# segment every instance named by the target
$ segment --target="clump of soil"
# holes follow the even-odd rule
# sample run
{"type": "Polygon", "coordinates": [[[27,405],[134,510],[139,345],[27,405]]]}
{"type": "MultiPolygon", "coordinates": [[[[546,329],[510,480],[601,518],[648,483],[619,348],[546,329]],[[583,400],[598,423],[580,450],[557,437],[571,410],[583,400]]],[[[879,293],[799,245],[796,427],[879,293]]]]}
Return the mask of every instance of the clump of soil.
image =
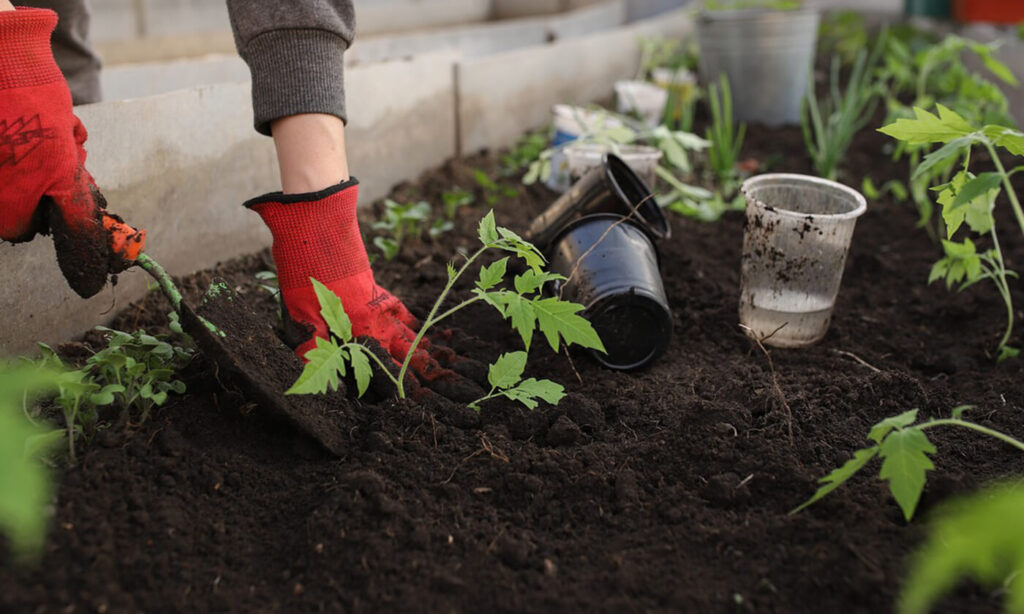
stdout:
{"type": "MultiPolygon", "coordinates": [[[[945,415],[957,404],[976,405],[969,417],[993,428],[1024,436],[1022,361],[995,363],[987,353],[999,337],[1003,308],[996,293],[981,285],[958,295],[924,283],[939,248],[918,228],[910,206],[876,200],[859,220],[832,326],[823,342],[803,350],[770,350],[775,369],[736,325],[743,215],[731,213],[713,225],[673,217],[672,239],[660,245],[662,269],[674,325],[671,347],[650,369],[639,373],[608,372],[581,353],[557,354],[537,343],[526,375],[561,381],[569,393],[560,405],[531,411],[497,400],[478,413],[432,396],[421,402],[350,401],[337,457],[221,382],[214,364],[200,357],[187,375],[189,394],[172,400],[135,433],[108,432],[91,442],[78,465],[65,470],[45,556],[35,569],[0,568],[0,611],[675,611],[874,612],[893,608],[908,554],[920,540],[929,510],[946,498],[1021,469],[1016,451],[970,433],[933,431],[939,453],[915,521],[908,525],[882,484],[865,474],[800,515],[787,513],[813,493],[817,479],[849,458],[877,420],[916,407],[927,417],[945,415]]],[[[423,315],[446,278],[445,261],[475,245],[475,223],[486,211],[479,193],[476,206],[461,210],[454,232],[410,246],[393,262],[375,261],[377,280],[423,315]]],[[[496,313],[483,306],[458,313],[448,343],[470,358],[487,363],[522,344],[496,313]]],[[[224,277],[263,325],[276,319],[275,297],[259,288],[252,274],[269,266],[266,253],[228,263],[182,281],[192,302],[215,274],[224,277]]],[[[799,129],[752,129],[745,153],[773,170],[809,172],[799,129]]],[[[496,157],[483,154],[451,162],[392,195],[440,202],[439,194],[457,185],[472,190],[471,168],[497,172],[496,157]]],[[[869,132],[859,137],[849,158],[849,184],[906,175],[881,155],[885,137],[869,132]]],[[[498,222],[520,232],[554,197],[544,188],[518,188],[518,196],[494,203],[498,222]]],[[[941,611],[998,612],[1002,597],[966,586],[946,600],[941,611]]],[[[167,309],[155,295],[123,312],[118,327],[157,326],[167,309]]],[[[1024,240],[1007,231],[1004,248],[1010,268],[1024,260],[1024,240]]],[[[266,382],[277,387],[287,369],[267,364],[266,382]]],[[[1019,283],[1013,298],[1024,306],[1019,283]]]]}

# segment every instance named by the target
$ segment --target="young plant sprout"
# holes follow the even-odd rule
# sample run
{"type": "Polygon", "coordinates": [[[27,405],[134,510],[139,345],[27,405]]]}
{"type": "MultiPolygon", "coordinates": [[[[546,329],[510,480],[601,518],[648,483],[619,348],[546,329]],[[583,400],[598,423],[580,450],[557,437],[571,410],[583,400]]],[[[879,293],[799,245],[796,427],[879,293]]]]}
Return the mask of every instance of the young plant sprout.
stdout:
{"type": "Polygon", "coordinates": [[[1024,210],[1010,181],[1011,176],[1024,168],[1019,166],[1007,172],[999,156],[1001,150],[1016,156],[1024,155],[1024,132],[994,124],[983,126],[973,125],[958,114],[943,105],[937,105],[937,115],[916,107],[914,119],[900,119],[880,129],[882,133],[911,145],[942,143],[942,147],[927,155],[915,170],[912,179],[927,175],[933,168],[962,160],[962,169],[948,182],[931,188],[938,192],[947,236],[943,243],[945,256],[935,264],[929,277],[929,283],[944,278],[948,287],[958,284],[960,291],[986,278],[994,283],[1006,308],[1006,324],[996,349],[997,360],[1018,356],[1020,350],[1008,345],[1013,329],[1015,317],[1008,279],[1017,275],[1006,269],[992,210],[1000,193],[1004,190],[1020,230],[1024,235],[1024,210]],[[976,145],[987,151],[995,170],[976,175],[969,170],[971,152],[976,145]],[[991,248],[980,254],[969,237],[954,242],[954,235],[965,223],[972,233],[990,238],[991,248]]]}
{"type": "MultiPolygon", "coordinates": [[[[350,322],[339,299],[318,281],[313,280],[323,316],[332,334],[332,339],[317,338],[317,346],[306,354],[307,363],[302,373],[286,394],[309,394],[337,390],[340,380],[351,366],[357,385],[357,394],[362,395],[369,386],[371,374],[370,361],[376,362],[379,369],[395,386],[399,398],[406,398],[405,379],[414,353],[427,331],[441,321],[474,303],[483,302],[497,309],[518,333],[528,352],[535,331],[540,330],[554,352],[564,343],[604,351],[603,344],[589,322],[577,313],[583,309],[581,305],[542,295],[541,290],[546,283],[565,278],[542,270],[543,258],[537,249],[510,230],[495,225],[493,212],[489,212],[479,223],[478,236],[482,246],[458,268],[449,262],[447,283],[422,324],[397,374],[393,375],[377,356],[353,338],[350,322]],[[472,297],[442,311],[442,307],[455,284],[484,253],[493,250],[510,252],[529,268],[515,277],[510,288],[500,288],[506,276],[509,256],[481,267],[472,297]]],[[[489,375],[493,388],[490,394],[474,402],[474,406],[486,399],[501,395],[521,402],[530,407],[536,405],[534,398],[555,402],[561,398],[561,387],[546,380],[520,380],[523,369],[516,369],[520,358],[525,363],[525,355],[514,354],[501,357],[491,368],[489,375]]]]}
{"type": "Polygon", "coordinates": [[[962,414],[972,407],[965,405],[954,408],[950,418],[934,419],[916,424],[918,410],[914,409],[886,419],[873,426],[867,436],[875,445],[856,451],[852,459],[819,480],[822,485],[811,498],[790,512],[796,513],[816,502],[838,488],[876,456],[882,459],[879,479],[889,482],[890,491],[902,510],[906,521],[911,520],[925,485],[927,471],[935,468],[929,457],[938,451],[924,433],[928,429],[941,426],[954,426],[973,430],[1000,440],[1024,452],[1024,443],[1000,432],[963,419],[962,414]]]}
{"type": "Polygon", "coordinates": [[[874,73],[887,40],[887,32],[883,30],[870,53],[862,49],[858,52],[846,82],[845,92],[840,90],[840,78],[841,62],[838,55],[832,58],[829,92],[821,101],[815,93],[813,79],[809,84],[805,99],[802,121],[803,134],[817,174],[827,179],[836,180],[839,166],[852,142],[854,135],[862,129],[872,117],[882,90],[882,83],[875,80],[874,73]]]}

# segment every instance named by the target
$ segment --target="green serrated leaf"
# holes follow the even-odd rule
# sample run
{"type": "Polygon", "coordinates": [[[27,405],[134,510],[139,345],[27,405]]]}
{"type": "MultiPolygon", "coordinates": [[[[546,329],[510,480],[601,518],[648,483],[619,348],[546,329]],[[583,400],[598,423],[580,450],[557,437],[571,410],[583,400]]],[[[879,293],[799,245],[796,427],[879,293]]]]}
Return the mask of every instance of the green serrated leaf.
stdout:
{"type": "Polygon", "coordinates": [[[505,257],[489,265],[481,267],[479,274],[479,279],[476,285],[482,292],[490,289],[502,282],[506,274],[509,257],[505,257]]]}
{"type": "Polygon", "coordinates": [[[337,390],[339,385],[339,376],[344,376],[345,368],[343,357],[344,350],[332,340],[317,337],[315,347],[306,352],[304,358],[308,361],[296,382],[287,390],[284,394],[322,394],[329,390],[337,390]]]}
{"type": "Polygon", "coordinates": [[[524,344],[524,348],[529,351],[533,333],[536,327],[537,318],[534,303],[530,300],[513,293],[507,293],[504,314],[509,320],[511,325],[519,334],[524,344]]]}
{"type": "Polygon", "coordinates": [[[517,292],[521,295],[526,295],[534,293],[541,289],[546,283],[559,280],[565,280],[564,276],[558,274],[530,269],[515,278],[514,283],[517,292]]]}
{"type": "Polygon", "coordinates": [[[538,398],[552,405],[557,405],[565,397],[564,387],[558,383],[545,379],[527,378],[520,382],[514,389],[517,396],[520,395],[531,399],[538,398]]]}
{"type": "Polygon", "coordinates": [[[917,167],[914,171],[911,179],[914,180],[924,176],[937,167],[941,165],[947,165],[953,162],[965,153],[970,147],[973,141],[970,137],[961,137],[948,142],[938,149],[928,154],[917,167]]]}
{"type": "Polygon", "coordinates": [[[819,479],[820,486],[813,496],[796,508],[788,513],[792,514],[797,513],[826,496],[839,487],[855,474],[880,451],[878,445],[855,451],[853,458],[849,460],[840,467],[834,470],[827,475],[819,479]]]}
{"type": "Polygon", "coordinates": [[[879,475],[880,479],[889,481],[890,490],[902,510],[907,521],[912,518],[925,484],[927,471],[934,469],[934,465],[927,455],[936,453],[936,449],[921,429],[914,427],[892,430],[880,445],[879,454],[883,460],[881,470],[879,475]]]}
{"type": "Polygon", "coordinates": [[[905,427],[914,423],[917,418],[918,409],[913,409],[895,416],[889,417],[881,421],[872,427],[869,433],[868,438],[879,445],[892,429],[905,427]]]}
{"type": "Polygon", "coordinates": [[[1002,178],[1000,174],[996,172],[987,172],[980,174],[973,178],[968,180],[958,191],[955,199],[950,206],[954,209],[965,206],[976,199],[986,197],[989,192],[1000,185],[1002,178]]]}
{"type": "Polygon", "coordinates": [[[503,354],[490,366],[488,374],[488,381],[494,387],[500,389],[507,389],[513,386],[520,381],[527,362],[527,353],[522,351],[517,351],[503,354]]]}
{"type": "Polygon", "coordinates": [[[369,357],[366,353],[367,350],[362,346],[357,344],[349,345],[349,356],[357,386],[357,396],[361,398],[368,388],[372,377],[372,370],[369,357]]]}
{"type": "Polygon", "coordinates": [[[920,144],[940,142],[946,143],[969,134],[973,131],[968,123],[961,117],[942,105],[938,105],[939,116],[934,115],[919,107],[914,107],[915,119],[902,118],[878,130],[899,140],[914,144],[920,144]]]}
{"type": "Polygon", "coordinates": [[[950,261],[946,257],[934,263],[930,272],[927,283],[930,284],[940,279],[945,279],[949,271],[950,261]]]}
{"type": "Polygon", "coordinates": [[[323,284],[317,280],[310,278],[321,309],[320,313],[327,325],[331,333],[338,337],[343,342],[349,342],[352,338],[352,327],[351,322],[344,309],[340,298],[323,284]]]}
{"type": "Polygon", "coordinates": [[[494,218],[493,210],[490,210],[481,220],[478,227],[478,236],[481,242],[486,245],[490,245],[498,241],[499,239],[494,218]]]}
{"type": "Polygon", "coordinates": [[[551,297],[533,301],[533,306],[540,330],[544,335],[553,351],[558,352],[560,336],[567,345],[575,344],[583,347],[605,352],[603,344],[590,322],[576,314],[583,309],[582,305],[551,297]]]}

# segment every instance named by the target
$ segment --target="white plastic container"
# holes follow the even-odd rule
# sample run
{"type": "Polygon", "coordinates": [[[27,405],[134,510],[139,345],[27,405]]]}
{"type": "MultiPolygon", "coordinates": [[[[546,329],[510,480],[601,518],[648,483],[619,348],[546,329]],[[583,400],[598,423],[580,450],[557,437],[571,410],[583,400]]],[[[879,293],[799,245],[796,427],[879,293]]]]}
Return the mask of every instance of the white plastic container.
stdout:
{"type": "Polygon", "coordinates": [[[668,98],[668,91],[656,85],[643,81],[617,81],[615,85],[618,112],[627,115],[637,115],[650,127],[656,127],[662,123],[668,98]]]}
{"type": "Polygon", "coordinates": [[[660,87],[667,89],[674,87],[692,87],[696,85],[697,81],[697,76],[691,71],[685,68],[674,69],[670,68],[660,67],[652,70],[652,79],[654,83],[660,87]]]}
{"type": "Polygon", "coordinates": [[[619,156],[644,182],[649,189],[653,190],[657,176],[656,169],[662,157],[662,152],[654,147],[633,145],[620,145],[614,148],[608,145],[592,144],[576,144],[566,147],[565,151],[570,179],[574,181],[583,176],[589,169],[602,164],[602,155],[611,152],[619,156]]]}
{"type": "MultiPolygon", "coordinates": [[[[551,145],[556,147],[572,141],[584,135],[598,133],[603,130],[622,126],[622,122],[602,111],[564,104],[557,104],[552,107],[552,112],[555,129],[555,135],[551,145]]],[[[545,183],[553,191],[564,192],[571,186],[567,157],[562,149],[556,149],[552,154],[550,160],[551,172],[545,183]]]]}
{"type": "Polygon", "coordinates": [[[792,174],[763,174],[746,180],[740,188],[747,201],[741,273],[739,317],[745,331],[765,344],[780,347],[800,347],[810,345],[822,339],[829,326],[856,220],[866,209],[866,201],[860,193],[842,184],[811,176],[792,174]]]}

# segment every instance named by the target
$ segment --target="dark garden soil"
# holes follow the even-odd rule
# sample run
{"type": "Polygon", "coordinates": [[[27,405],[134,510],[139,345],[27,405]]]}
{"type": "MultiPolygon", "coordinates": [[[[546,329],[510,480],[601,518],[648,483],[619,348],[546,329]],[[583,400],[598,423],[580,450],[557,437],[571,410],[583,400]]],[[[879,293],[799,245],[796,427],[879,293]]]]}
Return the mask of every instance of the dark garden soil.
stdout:
{"type": "MultiPolygon", "coordinates": [[[[930,430],[939,451],[916,520],[908,525],[882,483],[865,475],[801,514],[786,513],[813,493],[817,479],[849,458],[877,420],[916,407],[926,417],[946,416],[956,404],[975,404],[971,419],[1024,437],[1024,361],[995,362],[985,354],[997,342],[1005,312],[992,288],[982,285],[958,295],[924,283],[937,252],[908,204],[872,201],[856,231],[833,323],[824,341],[806,350],[769,350],[775,368],[736,325],[743,215],[732,213],[714,225],[673,217],[671,239],[661,243],[662,270],[675,323],[670,349],[652,368],[637,374],[602,369],[584,353],[555,355],[538,342],[527,374],[565,383],[569,394],[558,407],[527,411],[496,400],[478,414],[450,402],[355,401],[340,415],[342,454],[337,458],[240,394],[214,364],[200,355],[187,370],[188,395],[175,398],[132,432],[104,431],[89,443],[78,464],[64,471],[45,557],[34,571],[0,567],[0,612],[246,611],[601,612],[886,612],[893,608],[909,553],[924,535],[925,519],[937,503],[993,479],[1022,471],[1022,458],[1010,448],[971,433],[930,430]]],[[[395,262],[375,262],[378,280],[423,315],[445,279],[445,261],[458,249],[475,247],[475,223],[486,210],[479,187],[477,205],[461,211],[456,231],[409,249],[395,262]]],[[[455,317],[454,349],[484,363],[521,346],[517,336],[488,308],[470,309],[455,317]]],[[[752,129],[744,152],[769,170],[810,171],[799,129],[752,129]]],[[[500,172],[496,156],[483,154],[448,164],[395,192],[396,199],[427,198],[434,204],[452,186],[473,187],[472,168],[500,172]]],[[[217,267],[265,328],[277,316],[274,298],[252,276],[270,265],[266,252],[217,267]]],[[[878,183],[906,172],[883,153],[887,138],[870,132],[860,136],[848,163],[851,186],[867,173],[878,183]]],[[[543,188],[518,188],[519,196],[494,203],[498,223],[519,231],[553,199],[543,188]]],[[[1001,596],[968,585],[943,602],[942,612],[998,612],[1001,596]]],[[[159,330],[167,305],[154,296],[124,310],[115,326],[159,330]]],[[[1024,269],[1024,242],[1008,217],[1004,238],[1009,268],[1024,269]]],[[[193,302],[214,272],[205,272],[182,282],[193,302]]],[[[1019,282],[1014,299],[1024,306],[1019,282]]]]}

